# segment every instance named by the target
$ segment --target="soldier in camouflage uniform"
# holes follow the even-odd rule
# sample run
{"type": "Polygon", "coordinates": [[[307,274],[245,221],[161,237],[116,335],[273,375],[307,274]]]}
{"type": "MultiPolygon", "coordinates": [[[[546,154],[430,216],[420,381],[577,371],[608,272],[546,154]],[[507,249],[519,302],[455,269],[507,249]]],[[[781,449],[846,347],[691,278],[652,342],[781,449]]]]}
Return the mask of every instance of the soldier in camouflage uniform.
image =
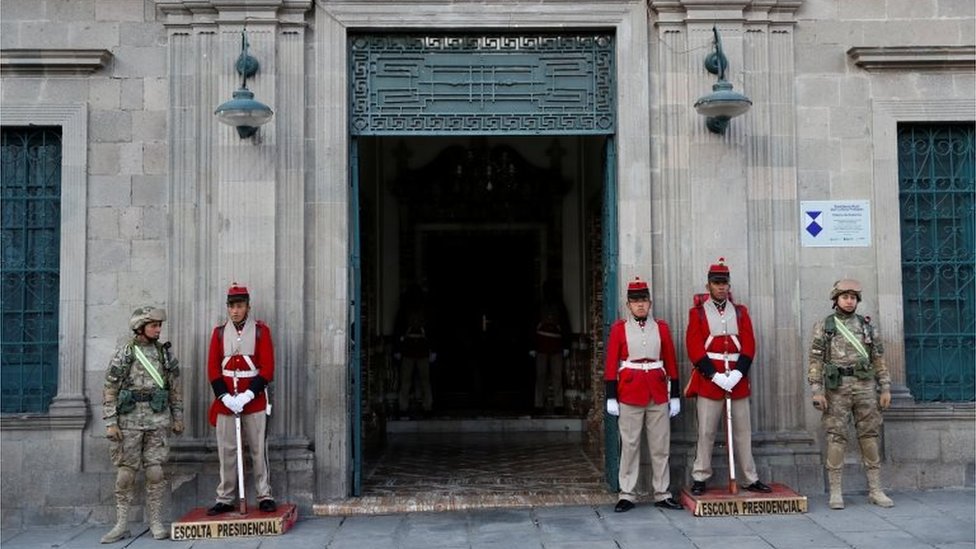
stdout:
{"type": "Polygon", "coordinates": [[[183,432],[183,401],[178,362],[170,353],[169,343],[162,344],[158,341],[162,325],[166,318],[164,310],[148,306],[134,310],[129,325],[134,335],[129,341],[117,348],[108,368],[103,394],[103,416],[106,423],[112,462],[118,469],[115,486],[117,521],[113,528],[101,539],[101,543],[111,543],[131,536],[127,526],[129,508],[133,498],[136,471],[144,467],[146,479],[146,515],[154,539],[166,539],[169,533],[160,520],[165,481],[162,465],[167,461],[169,449],[168,436],[170,431],[177,435],[183,432]]]}
{"type": "Polygon", "coordinates": [[[835,282],[830,295],[835,312],[815,325],[809,359],[808,382],[812,390],[814,407],[823,413],[822,418],[826,433],[827,456],[825,465],[829,482],[829,508],[843,510],[842,473],[849,423],[852,414],[869,486],[869,502],[883,507],[891,507],[895,504],[881,489],[879,438],[882,423],[881,410],[887,409],[891,403],[890,378],[883,355],[883,347],[875,327],[870,324],[870,319],[855,313],[861,298],[861,284],[856,280],[844,279],[835,282]]]}

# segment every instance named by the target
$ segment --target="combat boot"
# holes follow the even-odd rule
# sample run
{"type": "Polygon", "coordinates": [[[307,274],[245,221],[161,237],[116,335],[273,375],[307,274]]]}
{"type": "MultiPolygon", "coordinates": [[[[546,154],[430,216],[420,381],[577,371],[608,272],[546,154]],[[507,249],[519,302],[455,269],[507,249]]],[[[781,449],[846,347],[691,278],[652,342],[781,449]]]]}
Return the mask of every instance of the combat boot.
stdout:
{"type": "Polygon", "coordinates": [[[162,503],[164,490],[166,485],[163,475],[162,468],[157,465],[149,467],[146,472],[147,479],[146,490],[146,515],[153,538],[157,540],[167,539],[169,536],[169,530],[163,525],[162,518],[162,503]]]}
{"type": "Polygon", "coordinates": [[[845,506],[842,494],[842,470],[828,470],[829,492],[829,498],[828,505],[830,509],[840,510],[845,508],[845,506]]]}
{"type": "Polygon", "coordinates": [[[826,461],[826,469],[828,474],[829,490],[829,497],[828,506],[832,509],[844,509],[844,505],[842,493],[842,478],[846,441],[842,440],[837,437],[828,438],[826,461]]]}
{"type": "Polygon", "coordinates": [[[868,490],[868,498],[870,502],[881,507],[887,508],[894,507],[894,502],[885,493],[881,488],[880,473],[880,469],[867,469],[868,490]]]}
{"type": "Polygon", "coordinates": [[[881,507],[889,508],[894,506],[894,502],[885,494],[881,487],[880,472],[880,466],[881,460],[880,456],[879,439],[876,437],[865,437],[860,439],[860,443],[862,458],[866,471],[869,492],[868,493],[868,498],[870,502],[881,507]]]}
{"type": "Polygon", "coordinates": [[[117,475],[115,492],[117,513],[117,521],[113,528],[101,538],[100,542],[104,544],[113,543],[131,536],[131,533],[128,528],[128,514],[132,499],[132,492],[134,477],[134,471],[126,467],[120,467],[117,475]]]}

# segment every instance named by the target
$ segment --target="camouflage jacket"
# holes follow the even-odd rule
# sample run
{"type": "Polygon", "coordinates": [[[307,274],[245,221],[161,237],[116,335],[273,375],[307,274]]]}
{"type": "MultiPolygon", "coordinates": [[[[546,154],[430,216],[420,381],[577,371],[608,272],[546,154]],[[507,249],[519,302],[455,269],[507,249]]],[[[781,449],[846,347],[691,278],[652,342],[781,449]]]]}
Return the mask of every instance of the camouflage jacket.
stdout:
{"type": "Polygon", "coordinates": [[[170,352],[168,344],[139,345],[139,348],[163,379],[165,387],[161,389],[135,355],[134,348],[137,342],[133,339],[123,345],[117,347],[107,369],[103,393],[103,417],[107,425],[117,425],[123,429],[151,430],[169,427],[172,421],[183,421],[183,401],[182,388],[179,378],[179,363],[170,352]]]}
{"type": "Polygon", "coordinates": [[[823,394],[825,387],[825,379],[838,368],[851,368],[856,372],[855,376],[865,379],[874,379],[883,391],[890,391],[891,379],[885,362],[883,345],[880,339],[877,328],[861,315],[837,313],[818,321],[814,328],[809,358],[808,381],[814,395],[823,394]],[[836,327],[838,323],[843,323],[868,352],[868,358],[864,358],[858,351],[836,327]],[[828,333],[832,323],[834,327],[833,334],[828,333]]]}

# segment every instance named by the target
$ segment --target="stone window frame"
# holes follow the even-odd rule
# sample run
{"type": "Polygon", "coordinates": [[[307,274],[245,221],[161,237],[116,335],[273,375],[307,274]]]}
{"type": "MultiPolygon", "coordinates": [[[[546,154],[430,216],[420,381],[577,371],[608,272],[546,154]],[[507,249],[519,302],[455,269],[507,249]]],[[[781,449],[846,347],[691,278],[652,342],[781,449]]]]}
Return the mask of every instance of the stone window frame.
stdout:
{"type": "MultiPolygon", "coordinates": [[[[873,136],[874,204],[877,212],[898,212],[899,208],[897,127],[900,122],[976,122],[976,99],[935,99],[930,100],[875,100],[872,105],[873,123],[873,136]]],[[[879,326],[885,341],[887,363],[894,382],[901,387],[906,387],[906,366],[904,338],[891,335],[904,333],[903,291],[901,269],[900,217],[896,215],[875,215],[877,241],[875,249],[877,253],[879,326]]]]}
{"type": "Polygon", "coordinates": [[[0,427],[4,430],[82,430],[86,423],[89,411],[84,394],[85,308],[87,233],[87,160],[88,104],[3,104],[0,108],[0,126],[59,126],[62,133],[61,226],[60,243],[58,377],[58,390],[47,413],[3,414],[0,418],[0,427]]]}

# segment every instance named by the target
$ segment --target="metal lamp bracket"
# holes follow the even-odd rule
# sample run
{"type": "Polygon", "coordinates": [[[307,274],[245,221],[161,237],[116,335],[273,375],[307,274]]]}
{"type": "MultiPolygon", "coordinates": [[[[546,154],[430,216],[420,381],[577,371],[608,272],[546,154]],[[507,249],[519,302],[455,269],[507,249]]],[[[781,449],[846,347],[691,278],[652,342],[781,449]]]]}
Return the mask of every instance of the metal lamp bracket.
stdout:
{"type": "Polygon", "coordinates": [[[706,56],[704,63],[705,68],[710,74],[718,75],[722,67],[728,67],[728,59],[720,52],[713,52],[706,56]]]}
{"type": "Polygon", "coordinates": [[[719,79],[725,80],[725,71],[729,65],[728,59],[724,54],[721,39],[717,27],[713,26],[714,45],[714,51],[707,55],[704,62],[704,67],[710,73],[719,76],[719,79]]]}
{"type": "Polygon", "coordinates": [[[255,58],[248,53],[249,44],[246,37],[246,31],[242,31],[242,51],[235,64],[235,67],[238,73],[243,76],[245,80],[255,75],[259,68],[259,63],[256,58],[255,58]]]}

